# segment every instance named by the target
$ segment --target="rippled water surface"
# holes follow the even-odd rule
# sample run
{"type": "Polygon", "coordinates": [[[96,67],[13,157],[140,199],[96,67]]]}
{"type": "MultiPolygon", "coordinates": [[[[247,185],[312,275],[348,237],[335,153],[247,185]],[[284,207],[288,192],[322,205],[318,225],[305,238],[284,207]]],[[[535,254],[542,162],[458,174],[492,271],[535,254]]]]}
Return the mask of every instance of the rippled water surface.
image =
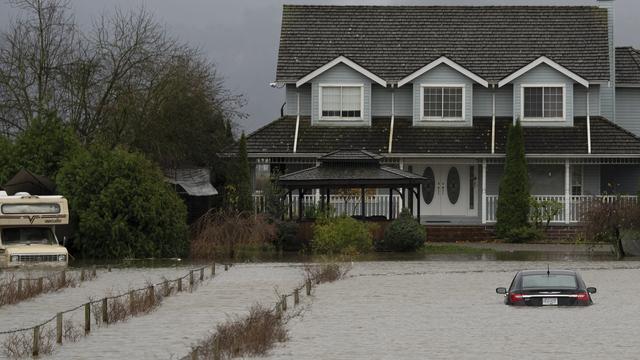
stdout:
{"type": "MultiPolygon", "coordinates": [[[[450,261],[445,258],[435,261],[391,261],[354,263],[347,279],[317,287],[311,300],[304,298],[305,312],[289,322],[289,341],[279,345],[268,354],[267,359],[591,359],[606,357],[612,359],[638,359],[640,355],[640,262],[583,261],[450,261]],[[504,305],[502,296],[495,294],[495,287],[508,285],[516,271],[522,269],[546,269],[548,263],[551,268],[579,269],[588,285],[598,287],[594,306],[583,308],[514,308],[504,305]]],[[[277,291],[288,292],[303,279],[302,266],[294,263],[265,263],[235,266],[228,272],[218,271],[219,277],[207,281],[192,293],[185,292],[166,299],[153,313],[94,330],[91,335],[57,348],[51,359],[165,359],[185,356],[192,344],[210,334],[216,324],[235,314],[244,314],[253,303],[273,304],[277,291]]],[[[188,267],[115,269],[111,272],[100,270],[97,279],[73,288],[42,296],[16,305],[0,307],[0,331],[23,326],[30,326],[70,307],[104,296],[106,292],[118,293],[166,278],[175,278],[188,271],[188,267]]],[[[69,315],[75,320],[81,321],[82,313],[69,315]]]]}

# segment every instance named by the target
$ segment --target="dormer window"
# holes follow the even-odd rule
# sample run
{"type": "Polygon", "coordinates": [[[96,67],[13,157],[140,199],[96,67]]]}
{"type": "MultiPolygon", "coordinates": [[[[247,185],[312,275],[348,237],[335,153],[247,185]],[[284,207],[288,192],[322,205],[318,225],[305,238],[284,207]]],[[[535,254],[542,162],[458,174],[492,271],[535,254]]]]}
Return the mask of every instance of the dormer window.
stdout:
{"type": "Polygon", "coordinates": [[[351,84],[320,84],[319,89],[320,120],[361,120],[364,100],[363,88],[362,84],[355,85],[351,84]]]}
{"type": "Polygon", "coordinates": [[[565,87],[562,83],[557,85],[522,85],[522,112],[521,116],[524,121],[564,121],[565,107],[565,87]]]}
{"type": "Polygon", "coordinates": [[[426,85],[422,85],[421,92],[421,108],[422,120],[431,121],[459,121],[464,120],[464,105],[465,89],[464,85],[435,85],[430,84],[426,85]]]}

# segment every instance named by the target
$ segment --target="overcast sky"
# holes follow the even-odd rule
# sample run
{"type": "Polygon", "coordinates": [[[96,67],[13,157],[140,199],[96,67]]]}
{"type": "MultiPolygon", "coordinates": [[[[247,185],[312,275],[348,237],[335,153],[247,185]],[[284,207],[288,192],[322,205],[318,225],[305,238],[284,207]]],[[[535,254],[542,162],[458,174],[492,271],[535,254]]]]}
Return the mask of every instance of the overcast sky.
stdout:
{"type": "MultiPolygon", "coordinates": [[[[228,88],[245,95],[247,103],[244,111],[250,116],[239,125],[245,131],[250,132],[277,118],[284,99],[283,90],[269,88],[269,83],[275,80],[275,73],[282,3],[309,4],[365,4],[476,5],[595,5],[599,2],[595,0],[408,0],[401,1],[379,0],[341,0],[337,1],[317,0],[104,0],[72,0],[73,11],[80,25],[90,24],[92,18],[104,12],[110,12],[116,7],[124,8],[137,7],[143,4],[155,14],[159,20],[165,24],[173,35],[202,49],[216,65],[220,74],[224,76],[228,88]]],[[[640,48],[639,0],[615,0],[616,16],[615,25],[616,45],[633,45],[640,48]]],[[[8,4],[7,0],[0,0],[0,28],[5,29],[16,12],[8,4]]]]}

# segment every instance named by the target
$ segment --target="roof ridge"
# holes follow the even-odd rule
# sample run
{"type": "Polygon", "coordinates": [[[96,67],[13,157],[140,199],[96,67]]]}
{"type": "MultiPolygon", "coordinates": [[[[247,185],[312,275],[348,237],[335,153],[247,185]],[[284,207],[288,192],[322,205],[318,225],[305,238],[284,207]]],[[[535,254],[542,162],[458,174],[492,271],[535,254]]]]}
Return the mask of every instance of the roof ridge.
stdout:
{"type": "Polygon", "coordinates": [[[630,51],[631,55],[630,53],[632,59],[638,66],[640,69],[640,50],[636,49],[631,46],[632,47],[629,47],[630,51]]]}

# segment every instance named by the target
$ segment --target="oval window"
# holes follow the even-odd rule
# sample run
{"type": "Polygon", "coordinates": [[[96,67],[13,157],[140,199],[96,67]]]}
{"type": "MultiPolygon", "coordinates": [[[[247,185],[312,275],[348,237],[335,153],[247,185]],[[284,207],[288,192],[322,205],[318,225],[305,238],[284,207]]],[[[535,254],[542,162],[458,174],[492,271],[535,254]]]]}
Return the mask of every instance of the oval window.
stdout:
{"type": "Polygon", "coordinates": [[[456,167],[451,167],[448,173],[447,180],[447,192],[448,198],[451,204],[456,204],[458,200],[460,193],[460,178],[459,173],[456,167]]]}
{"type": "Polygon", "coordinates": [[[426,167],[423,173],[423,176],[426,180],[422,184],[422,189],[423,199],[427,205],[431,203],[434,197],[435,191],[435,178],[434,173],[431,167],[426,167]]]}

